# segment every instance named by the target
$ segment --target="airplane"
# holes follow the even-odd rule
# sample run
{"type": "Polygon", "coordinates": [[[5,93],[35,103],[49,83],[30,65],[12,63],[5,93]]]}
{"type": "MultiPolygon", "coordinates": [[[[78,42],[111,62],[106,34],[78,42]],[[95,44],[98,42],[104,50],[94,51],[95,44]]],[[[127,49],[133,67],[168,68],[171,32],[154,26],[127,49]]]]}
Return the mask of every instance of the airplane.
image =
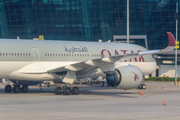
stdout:
{"type": "Polygon", "coordinates": [[[100,42],[87,42],[69,41],[33,40],[24,40],[6,39],[0,40],[0,78],[4,78],[8,79],[14,83],[13,86],[9,85],[5,85],[5,92],[9,93],[10,92],[18,93],[21,91],[25,93],[28,92],[28,86],[33,85],[39,84],[43,81],[51,81],[58,80],[62,79],[63,87],[56,87],[54,93],[58,95],[62,93],[66,95],[73,94],[79,94],[79,87],[70,87],[71,84],[78,79],[88,78],[93,76],[96,77],[100,76],[105,77],[108,84],[113,87],[117,89],[130,89],[138,87],[141,83],[143,79],[143,75],[148,75],[155,71],[157,67],[155,60],[151,54],[164,52],[169,51],[174,49],[175,45],[175,40],[173,35],[169,32],[167,32],[169,40],[169,44],[165,49],[148,51],[147,49],[141,46],[133,44],[122,43],[100,42]]]}

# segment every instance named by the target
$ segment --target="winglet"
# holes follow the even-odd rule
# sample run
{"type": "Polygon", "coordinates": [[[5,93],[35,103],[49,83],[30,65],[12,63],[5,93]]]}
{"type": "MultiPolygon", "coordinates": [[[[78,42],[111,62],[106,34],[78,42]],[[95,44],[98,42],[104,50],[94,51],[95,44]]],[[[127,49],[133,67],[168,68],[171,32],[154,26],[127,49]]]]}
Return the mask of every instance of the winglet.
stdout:
{"type": "Polygon", "coordinates": [[[171,34],[173,33],[167,32],[169,40],[169,42],[168,47],[167,47],[164,49],[160,50],[159,54],[160,53],[174,50],[176,44],[175,43],[175,39],[173,35],[171,34]]]}
{"type": "Polygon", "coordinates": [[[173,33],[167,32],[169,40],[169,42],[168,46],[174,46],[174,48],[176,44],[175,43],[175,39],[173,35],[171,34],[173,33]]]}

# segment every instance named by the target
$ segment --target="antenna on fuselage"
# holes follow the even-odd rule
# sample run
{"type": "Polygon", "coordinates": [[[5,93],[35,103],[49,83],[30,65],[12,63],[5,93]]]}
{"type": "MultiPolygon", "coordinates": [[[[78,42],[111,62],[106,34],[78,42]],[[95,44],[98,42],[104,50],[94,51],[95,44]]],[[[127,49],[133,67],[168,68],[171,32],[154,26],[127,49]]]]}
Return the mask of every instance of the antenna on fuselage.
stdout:
{"type": "Polygon", "coordinates": [[[102,40],[100,39],[97,40],[100,42],[102,42],[102,40]]]}

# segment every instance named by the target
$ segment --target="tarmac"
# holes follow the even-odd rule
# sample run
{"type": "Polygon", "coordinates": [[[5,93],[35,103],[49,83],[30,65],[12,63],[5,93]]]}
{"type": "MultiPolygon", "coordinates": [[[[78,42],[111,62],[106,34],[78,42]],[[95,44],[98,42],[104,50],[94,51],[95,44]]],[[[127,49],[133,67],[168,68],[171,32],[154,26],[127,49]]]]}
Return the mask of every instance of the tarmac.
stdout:
{"type": "Polygon", "coordinates": [[[139,94],[139,89],[125,90],[115,89],[111,87],[105,87],[82,85],[78,85],[80,91],[80,95],[55,95],[54,90],[55,86],[51,86],[50,88],[43,87],[41,91],[39,87],[35,86],[30,87],[28,93],[4,93],[4,89],[2,83],[0,86],[0,120],[161,120],[180,119],[180,86],[172,86],[171,82],[145,82],[147,89],[140,89],[143,90],[143,95],[139,94]],[[164,100],[166,100],[166,106],[164,106],[164,100]]]}

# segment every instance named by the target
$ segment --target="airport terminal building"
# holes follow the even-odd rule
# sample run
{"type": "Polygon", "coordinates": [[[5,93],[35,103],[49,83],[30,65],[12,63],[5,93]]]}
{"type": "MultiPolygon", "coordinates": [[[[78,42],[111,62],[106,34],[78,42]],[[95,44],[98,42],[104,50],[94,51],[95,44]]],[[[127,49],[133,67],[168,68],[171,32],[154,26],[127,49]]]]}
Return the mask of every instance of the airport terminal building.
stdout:
{"type": "MultiPolygon", "coordinates": [[[[17,38],[17,36],[21,39],[30,39],[37,38],[41,35],[43,35],[45,40],[62,40],[73,41],[71,40],[80,41],[96,41],[101,40],[105,42],[109,40],[114,41],[126,41],[127,29],[127,0],[0,0],[0,38],[17,38]]],[[[169,31],[176,35],[176,20],[178,16],[176,14],[176,2],[180,2],[180,0],[129,0],[129,31],[130,43],[133,43],[141,45],[150,49],[160,49],[166,47],[168,43],[167,35],[166,32],[169,31]]]]}

